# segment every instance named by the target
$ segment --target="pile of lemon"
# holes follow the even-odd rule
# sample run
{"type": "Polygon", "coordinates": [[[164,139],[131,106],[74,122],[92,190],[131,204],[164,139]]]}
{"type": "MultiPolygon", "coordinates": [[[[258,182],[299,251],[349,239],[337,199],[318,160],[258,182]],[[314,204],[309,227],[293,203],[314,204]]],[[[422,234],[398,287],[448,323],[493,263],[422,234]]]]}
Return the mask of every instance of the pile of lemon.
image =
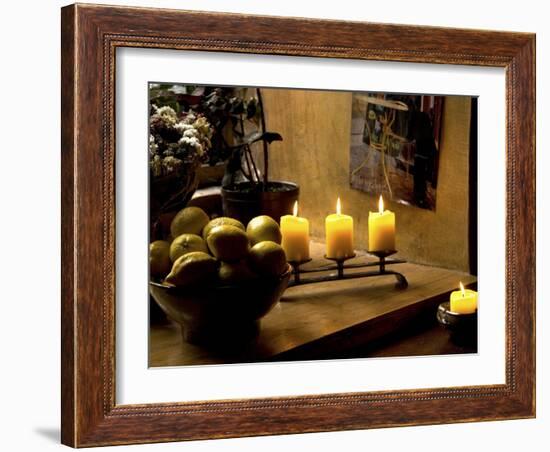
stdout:
{"type": "Polygon", "coordinates": [[[240,283],[259,277],[274,277],[283,274],[287,269],[286,256],[281,245],[281,233],[278,223],[269,216],[264,215],[253,218],[246,227],[238,220],[227,217],[219,217],[211,220],[205,212],[198,207],[186,207],[177,213],[170,225],[170,234],[173,240],[157,240],[150,244],[149,262],[151,276],[160,280],[166,284],[179,287],[212,281],[224,285],[240,283]]]}

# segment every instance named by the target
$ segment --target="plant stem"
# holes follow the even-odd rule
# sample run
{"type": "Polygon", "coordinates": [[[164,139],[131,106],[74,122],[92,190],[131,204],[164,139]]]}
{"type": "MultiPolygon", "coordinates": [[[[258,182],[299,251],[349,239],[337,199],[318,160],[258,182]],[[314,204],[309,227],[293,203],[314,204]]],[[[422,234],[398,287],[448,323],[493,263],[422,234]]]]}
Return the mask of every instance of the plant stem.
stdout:
{"type": "MultiPolygon", "coordinates": [[[[252,169],[249,162],[246,148],[245,147],[243,154],[242,152],[241,161],[241,170],[242,172],[249,181],[253,182],[255,180],[251,177],[252,171],[252,169]],[[242,163],[243,156],[246,163],[247,168],[248,166],[248,175],[243,169],[243,161],[242,163]]],[[[240,114],[239,117],[239,122],[241,129],[240,136],[243,137],[245,136],[245,128],[242,114],[240,114]]]]}
{"type": "MultiPolygon", "coordinates": [[[[260,179],[259,173],[256,165],[251,151],[250,146],[247,145],[244,149],[244,156],[249,172],[248,176],[243,170],[243,172],[249,181],[253,183],[259,183],[260,179]]],[[[239,117],[239,120],[241,128],[241,137],[244,137],[246,134],[245,130],[245,126],[242,113],[239,117]]]]}
{"type": "Polygon", "coordinates": [[[257,171],[254,165],[253,159],[251,157],[248,149],[245,148],[243,153],[249,173],[247,177],[250,181],[254,183],[258,181],[258,177],[256,173],[257,171]]]}
{"type": "Polygon", "coordinates": [[[252,181],[253,179],[251,175],[251,168],[246,155],[246,151],[244,154],[244,162],[242,158],[241,161],[241,165],[240,169],[241,171],[244,175],[247,180],[252,181]],[[245,171],[244,167],[244,163],[246,163],[247,171],[245,171]]]}
{"type": "MultiPolygon", "coordinates": [[[[263,184],[263,190],[267,192],[268,180],[268,172],[269,168],[268,155],[268,144],[266,140],[262,140],[263,144],[263,157],[264,161],[263,184]]],[[[266,123],[262,97],[261,93],[260,88],[257,88],[257,94],[260,111],[260,117],[262,130],[262,134],[266,132],[266,123]]]]}
{"type": "Polygon", "coordinates": [[[246,151],[245,149],[245,154],[247,154],[252,165],[255,177],[255,182],[258,183],[260,182],[260,175],[254,160],[250,146],[247,146],[246,151]]]}

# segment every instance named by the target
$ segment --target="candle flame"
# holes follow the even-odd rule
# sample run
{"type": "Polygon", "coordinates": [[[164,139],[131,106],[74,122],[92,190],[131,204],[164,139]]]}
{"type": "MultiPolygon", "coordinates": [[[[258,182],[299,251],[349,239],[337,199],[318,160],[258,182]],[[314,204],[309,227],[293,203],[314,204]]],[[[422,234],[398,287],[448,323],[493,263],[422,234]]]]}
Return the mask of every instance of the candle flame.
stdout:
{"type": "Polygon", "coordinates": [[[384,205],[382,195],[380,195],[378,206],[379,210],[379,212],[381,215],[384,211],[384,205]]]}
{"type": "Polygon", "coordinates": [[[459,285],[460,285],[460,289],[462,293],[463,298],[465,295],[465,290],[464,286],[462,282],[460,282],[459,285]]]}
{"type": "Polygon", "coordinates": [[[295,201],[293,209],[293,215],[295,218],[298,214],[298,201],[295,201]]]}
{"type": "Polygon", "coordinates": [[[337,199],[336,208],[336,212],[339,216],[341,213],[341,202],[339,197],[337,199]]]}

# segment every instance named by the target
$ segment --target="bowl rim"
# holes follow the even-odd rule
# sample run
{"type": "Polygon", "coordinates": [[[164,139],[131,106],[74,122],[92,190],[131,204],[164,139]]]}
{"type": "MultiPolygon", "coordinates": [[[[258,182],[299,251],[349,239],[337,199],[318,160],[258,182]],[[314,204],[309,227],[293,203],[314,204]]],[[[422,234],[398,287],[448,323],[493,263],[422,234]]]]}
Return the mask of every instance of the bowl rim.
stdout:
{"type": "MultiPolygon", "coordinates": [[[[200,286],[197,285],[190,286],[184,287],[180,287],[161,283],[149,280],[149,285],[168,291],[173,292],[190,291],[200,286]]],[[[245,282],[253,282],[263,281],[267,280],[280,282],[286,278],[290,276],[293,270],[291,265],[287,262],[287,267],[285,271],[280,276],[266,278],[259,275],[256,277],[245,282]]],[[[241,284],[226,284],[224,285],[217,285],[212,287],[213,289],[218,290],[234,290],[242,288],[244,286],[241,284]]]]}

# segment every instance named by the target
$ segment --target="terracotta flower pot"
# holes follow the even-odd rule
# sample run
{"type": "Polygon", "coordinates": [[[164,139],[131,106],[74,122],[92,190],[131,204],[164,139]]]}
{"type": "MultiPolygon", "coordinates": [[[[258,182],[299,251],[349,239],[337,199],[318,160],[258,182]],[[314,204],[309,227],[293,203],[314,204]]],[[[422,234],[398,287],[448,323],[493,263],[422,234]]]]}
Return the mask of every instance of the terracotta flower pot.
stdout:
{"type": "Polygon", "coordinates": [[[254,185],[248,182],[241,182],[229,187],[221,187],[222,201],[224,215],[240,220],[245,225],[253,218],[259,215],[267,215],[279,222],[282,215],[292,214],[294,203],[299,199],[299,188],[297,184],[291,182],[279,181],[273,181],[269,183],[267,192],[255,189],[254,185]]]}

